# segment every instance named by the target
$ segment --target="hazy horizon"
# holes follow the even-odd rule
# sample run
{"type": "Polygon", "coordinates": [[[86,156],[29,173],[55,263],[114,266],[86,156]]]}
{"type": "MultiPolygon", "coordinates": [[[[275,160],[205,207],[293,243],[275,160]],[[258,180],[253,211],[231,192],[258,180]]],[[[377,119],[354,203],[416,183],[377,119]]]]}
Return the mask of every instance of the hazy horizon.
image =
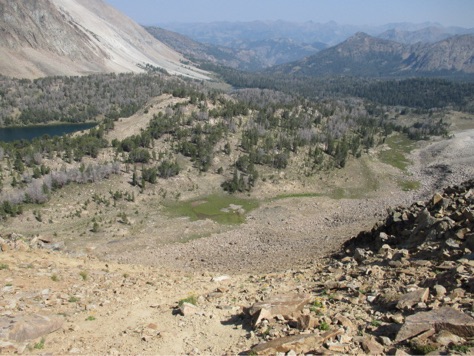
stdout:
{"type": "Polygon", "coordinates": [[[474,27],[474,0],[468,0],[352,0],[224,0],[176,0],[172,2],[163,0],[137,0],[133,2],[126,0],[104,0],[109,4],[126,14],[140,24],[145,25],[156,25],[170,23],[207,23],[221,21],[229,22],[274,21],[280,20],[292,22],[304,22],[311,21],[321,23],[326,23],[332,21],[342,25],[373,26],[379,26],[387,24],[408,22],[418,24],[427,23],[436,23],[446,27],[455,26],[470,28],[474,27]]]}

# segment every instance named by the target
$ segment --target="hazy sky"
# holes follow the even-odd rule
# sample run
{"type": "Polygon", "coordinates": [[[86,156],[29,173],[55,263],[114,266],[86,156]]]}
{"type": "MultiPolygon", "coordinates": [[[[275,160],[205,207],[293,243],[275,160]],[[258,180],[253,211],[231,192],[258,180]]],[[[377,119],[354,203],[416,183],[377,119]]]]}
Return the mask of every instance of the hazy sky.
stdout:
{"type": "Polygon", "coordinates": [[[411,22],[415,23],[430,22],[437,22],[446,26],[474,27],[474,0],[133,0],[104,0],[110,4],[125,13],[139,23],[143,25],[154,25],[175,22],[203,22],[226,21],[283,20],[302,22],[310,20],[324,23],[333,20],[340,24],[369,25],[379,25],[394,22],[411,22]]]}

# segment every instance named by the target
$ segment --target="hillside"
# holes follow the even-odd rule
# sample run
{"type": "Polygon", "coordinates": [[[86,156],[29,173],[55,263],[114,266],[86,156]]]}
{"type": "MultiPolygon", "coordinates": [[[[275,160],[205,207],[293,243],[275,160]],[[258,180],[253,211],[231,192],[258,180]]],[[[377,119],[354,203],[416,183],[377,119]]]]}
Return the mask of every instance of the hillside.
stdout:
{"type": "Polygon", "coordinates": [[[172,74],[176,74],[203,79],[207,77],[205,73],[189,65],[185,66],[179,61],[183,58],[179,54],[155,39],[136,23],[101,0],[49,0],[29,1],[0,0],[0,27],[2,34],[0,41],[0,73],[8,76],[30,78],[58,75],[81,75],[106,72],[137,72],[144,71],[139,66],[149,65],[161,68],[172,74]]]}
{"type": "MultiPolygon", "coordinates": [[[[434,350],[471,350],[472,302],[472,266],[469,254],[472,249],[472,182],[462,183],[474,175],[473,115],[445,110],[426,111],[380,105],[353,98],[313,101],[270,90],[235,90],[230,94],[220,93],[193,82],[156,73],[152,75],[102,75],[69,78],[59,77],[36,80],[2,80],[2,92],[14,117],[34,102],[38,111],[59,107],[84,114],[96,105],[105,118],[96,128],[69,136],[0,145],[1,188],[0,275],[0,353],[59,354],[147,353],[152,354],[273,354],[277,352],[382,354],[434,350]],[[413,323],[426,315],[434,320],[434,326],[422,324],[420,332],[411,333],[413,323]],[[406,136],[418,132],[426,140],[413,142],[406,136]],[[137,101],[127,101],[132,87],[137,101]],[[106,108],[101,100],[117,104],[106,108]]],[[[24,112],[17,120],[37,117],[24,112]]]]}
{"type": "Polygon", "coordinates": [[[463,35],[448,38],[430,45],[422,46],[413,50],[411,55],[403,62],[404,70],[409,70],[416,73],[433,73],[446,71],[454,73],[459,73],[474,74],[474,35],[463,35]]]}
{"type": "Polygon", "coordinates": [[[474,71],[473,59],[474,55],[474,35],[455,36],[432,44],[422,44],[408,45],[373,37],[362,32],[357,34],[338,45],[322,51],[317,54],[296,62],[272,68],[268,72],[279,73],[291,73],[300,76],[312,76],[321,77],[335,75],[375,77],[392,77],[412,75],[426,76],[443,75],[472,75],[474,71]]]}
{"type": "Polygon", "coordinates": [[[186,58],[193,59],[200,61],[209,61],[215,63],[219,62],[220,64],[232,67],[238,66],[238,60],[235,55],[235,51],[227,47],[202,43],[193,40],[181,34],[163,29],[159,27],[144,27],[148,32],[157,39],[181,54],[186,58]]]}
{"type": "MultiPolygon", "coordinates": [[[[225,273],[222,269],[210,272],[194,265],[187,273],[170,269],[103,261],[93,257],[93,247],[77,258],[58,252],[60,245],[42,235],[32,238],[17,234],[4,234],[0,237],[1,249],[0,279],[6,282],[0,297],[0,353],[54,354],[145,353],[161,354],[244,354],[267,355],[278,353],[325,354],[382,354],[415,355],[431,353],[470,354],[474,351],[473,282],[474,267],[471,252],[474,248],[472,216],[474,182],[470,180],[437,192],[425,201],[419,201],[409,206],[391,209],[370,231],[361,232],[331,256],[317,255],[303,265],[272,272],[225,273]]],[[[183,253],[178,258],[190,258],[183,253]]],[[[201,259],[213,257],[206,254],[201,259]]]]}

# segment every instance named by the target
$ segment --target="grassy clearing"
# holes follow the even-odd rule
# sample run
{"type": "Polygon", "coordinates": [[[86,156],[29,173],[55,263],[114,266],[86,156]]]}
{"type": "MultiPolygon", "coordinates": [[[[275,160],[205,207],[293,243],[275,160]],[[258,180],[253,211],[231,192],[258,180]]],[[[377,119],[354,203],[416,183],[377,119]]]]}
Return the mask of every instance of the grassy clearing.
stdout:
{"type": "Polygon", "coordinates": [[[344,186],[334,187],[331,191],[327,196],[331,198],[336,200],[343,199],[360,199],[365,198],[375,191],[380,188],[380,184],[375,173],[369,165],[367,160],[363,158],[358,161],[358,171],[353,173],[353,178],[356,183],[355,185],[347,184],[344,186]]]}
{"type": "MultiPolygon", "coordinates": [[[[415,141],[410,140],[406,135],[398,134],[387,138],[386,143],[391,149],[381,152],[379,158],[383,162],[399,169],[404,172],[407,172],[407,167],[412,163],[407,159],[407,155],[415,148],[415,141]]],[[[407,179],[402,179],[397,182],[402,190],[409,191],[420,189],[421,184],[420,182],[407,179]]]]}
{"type": "Polygon", "coordinates": [[[407,168],[411,163],[406,157],[415,147],[415,141],[411,140],[405,135],[400,134],[396,134],[391,136],[387,138],[385,143],[389,146],[389,150],[382,151],[379,156],[380,160],[384,163],[388,164],[401,170],[406,172],[407,168]]]}
{"type": "Polygon", "coordinates": [[[182,202],[169,202],[165,204],[166,211],[173,216],[187,216],[193,221],[205,219],[210,219],[221,224],[239,224],[245,222],[245,215],[252,210],[258,207],[258,202],[254,199],[248,199],[238,198],[234,196],[226,195],[212,195],[205,197],[182,202]]]}

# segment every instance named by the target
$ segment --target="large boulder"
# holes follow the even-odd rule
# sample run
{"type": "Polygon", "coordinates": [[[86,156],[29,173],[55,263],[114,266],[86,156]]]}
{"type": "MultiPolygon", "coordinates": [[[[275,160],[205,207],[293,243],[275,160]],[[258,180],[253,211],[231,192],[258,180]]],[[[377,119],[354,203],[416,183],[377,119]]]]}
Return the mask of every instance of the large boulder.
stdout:
{"type": "Polygon", "coordinates": [[[466,314],[450,307],[443,307],[439,309],[426,312],[420,312],[407,317],[404,324],[398,333],[395,341],[398,342],[413,338],[422,333],[432,329],[436,332],[444,331],[448,331],[457,336],[469,338],[474,336],[474,319],[466,314]]]}
{"type": "Polygon", "coordinates": [[[12,317],[14,318],[6,317],[0,317],[0,339],[11,341],[21,342],[38,338],[53,332],[61,328],[64,322],[63,317],[49,316],[34,314],[35,315],[12,317]]]}

